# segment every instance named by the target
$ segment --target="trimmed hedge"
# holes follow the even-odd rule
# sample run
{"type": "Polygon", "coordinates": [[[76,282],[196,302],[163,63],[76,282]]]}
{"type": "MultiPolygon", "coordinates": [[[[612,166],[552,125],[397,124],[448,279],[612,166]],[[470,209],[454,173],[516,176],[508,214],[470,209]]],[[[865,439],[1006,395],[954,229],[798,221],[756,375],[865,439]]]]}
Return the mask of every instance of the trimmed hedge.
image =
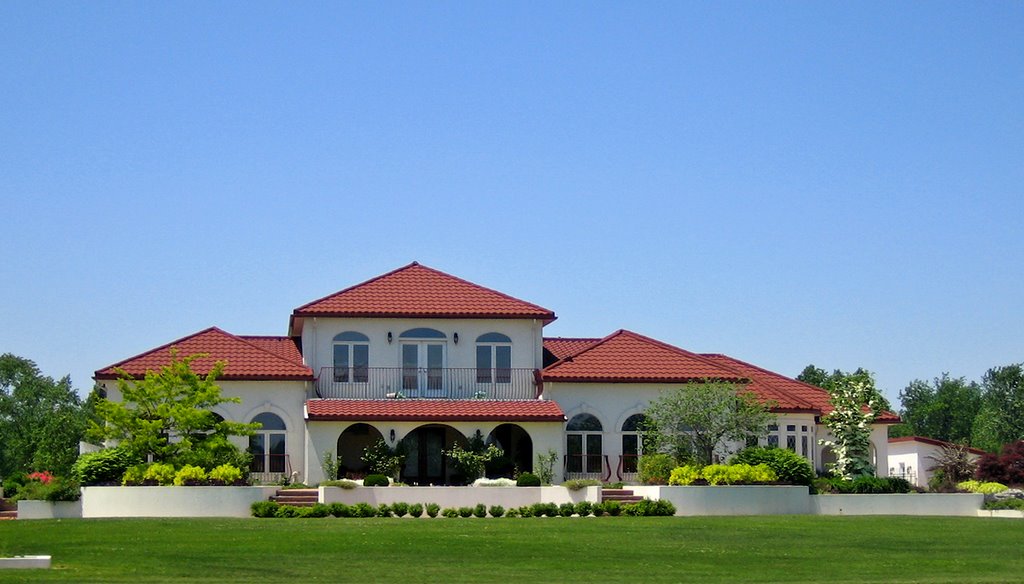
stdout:
{"type": "Polygon", "coordinates": [[[731,461],[731,464],[742,463],[752,465],[765,464],[774,471],[780,481],[798,485],[812,486],[815,476],[814,469],[808,461],[791,450],[774,447],[750,447],[740,451],[731,461]]]}

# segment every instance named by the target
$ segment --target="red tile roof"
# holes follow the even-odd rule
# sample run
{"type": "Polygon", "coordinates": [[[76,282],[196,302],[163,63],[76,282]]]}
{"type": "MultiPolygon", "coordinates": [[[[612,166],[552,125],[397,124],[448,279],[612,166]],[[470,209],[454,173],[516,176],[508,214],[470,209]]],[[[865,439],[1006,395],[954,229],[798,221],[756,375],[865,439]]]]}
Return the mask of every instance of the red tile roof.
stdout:
{"type": "Polygon", "coordinates": [[[176,348],[182,357],[205,352],[208,356],[192,361],[192,371],[201,374],[208,374],[216,361],[225,361],[226,365],[221,380],[313,380],[312,371],[302,363],[302,359],[293,341],[287,337],[238,337],[215,327],[211,327],[97,371],[95,379],[115,379],[120,376],[115,369],[122,369],[134,377],[141,377],[151,370],[158,370],[170,362],[170,349],[176,348]]]}
{"type": "MultiPolygon", "coordinates": [[[[905,436],[903,437],[896,437],[887,439],[889,443],[917,442],[942,447],[957,445],[941,440],[926,437],[916,436],[905,436]]],[[[974,454],[980,455],[987,454],[984,450],[968,447],[967,451],[974,454]]]]}
{"type": "MultiPolygon", "coordinates": [[[[726,355],[718,354],[704,354],[702,355],[749,378],[752,382],[750,388],[763,399],[775,401],[777,405],[772,411],[787,412],[813,412],[824,416],[834,409],[830,403],[828,393],[825,389],[790,378],[726,355]]],[[[881,423],[895,423],[900,421],[896,414],[886,411],[881,414],[877,421],[881,423]]]]}
{"type": "Polygon", "coordinates": [[[548,350],[556,359],[561,359],[575,353],[596,343],[602,339],[596,338],[580,338],[558,337],[547,337],[543,339],[543,348],[548,350]]]}
{"type": "Polygon", "coordinates": [[[340,421],[349,420],[372,421],[497,421],[514,422],[549,421],[564,422],[565,416],[556,402],[544,400],[501,401],[479,400],[438,400],[416,399],[366,400],[315,399],[306,401],[308,419],[312,421],[340,421]]]}
{"type": "Polygon", "coordinates": [[[718,365],[704,357],[627,330],[620,330],[563,358],[543,370],[543,381],[568,382],[625,382],[630,383],[653,382],[687,382],[705,379],[715,379],[740,382],[745,380],[744,376],[718,365]]]}
{"type": "Polygon", "coordinates": [[[406,266],[301,306],[293,311],[293,317],[316,316],[351,317],[467,318],[538,319],[550,322],[556,318],[553,311],[478,285],[414,262],[406,266]]]}

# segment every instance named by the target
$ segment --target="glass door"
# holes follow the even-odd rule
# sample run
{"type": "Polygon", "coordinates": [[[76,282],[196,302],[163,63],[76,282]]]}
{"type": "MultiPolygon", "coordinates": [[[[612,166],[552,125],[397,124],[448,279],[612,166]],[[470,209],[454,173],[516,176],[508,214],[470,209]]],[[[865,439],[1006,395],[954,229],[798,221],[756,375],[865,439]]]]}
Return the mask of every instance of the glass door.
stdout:
{"type": "Polygon", "coordinates": [[[401,346],[403,377],[403,389],[415,395],[426,397],[440,397],[444,391],[444,343],[420,341],[422,342],[403,342],[401,346]]]}

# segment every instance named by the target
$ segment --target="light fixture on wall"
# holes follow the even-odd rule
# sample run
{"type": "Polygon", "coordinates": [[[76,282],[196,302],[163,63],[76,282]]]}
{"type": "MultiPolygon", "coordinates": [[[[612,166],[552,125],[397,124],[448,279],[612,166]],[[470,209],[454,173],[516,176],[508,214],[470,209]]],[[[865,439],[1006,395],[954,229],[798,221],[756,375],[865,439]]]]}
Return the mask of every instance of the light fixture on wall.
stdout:
{"type": "Polygon", "coordinates": [[[393,341],[393,334],[390,330],[387,334],[387,340],[388,344],[391,344],[393,341]]]}
{"type": "Polygon", "coordinates": [[[394,429],[391,429],[389,433],[390,440],[393,444],[395,441],[396,434],[394,429]]]}
{"type": "Polygon", "coordinates": [[[459,340],[459,336],[457,332],[453,333],[453,339],[455,344],[458,344],[459,340]]]}

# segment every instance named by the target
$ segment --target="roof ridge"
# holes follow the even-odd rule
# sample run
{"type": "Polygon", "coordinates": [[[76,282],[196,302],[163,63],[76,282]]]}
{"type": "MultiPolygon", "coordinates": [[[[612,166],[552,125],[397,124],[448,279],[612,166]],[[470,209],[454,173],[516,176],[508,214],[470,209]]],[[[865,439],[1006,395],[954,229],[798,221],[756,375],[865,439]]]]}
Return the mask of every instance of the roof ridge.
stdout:
{"type": "Polygon", "coordinates": [[[293,310],[293,315],[300,312],[304,309],[310,306],[339,295],[354,289],[371,283],[400,272],[416,266],[421,266],[418,262],[414,261],[409,264],[397,268],[364,281],[342,289],[306,303],[293,310]]]}
{"type": "Polygon", "coordinates": [[[618,335],[624,331],[624,329],[619,329],[612,333],[596,340],[593,344],[586,346],[571,353],[558,360],[547,367],[544,368],[545,371],[554,369],[560,365],[571,361],[576,357],[590,350],[602,345],[612,338],[618,335]]]}
{"type": "MultiPolygon", "coordinates": [[[[620,329],[617,333],[622,333],[652,343],[661,347],[678,353],[687,357],[693,357],[707,364],[719,367],[717,363],[697,353],[686,350],[667,343],[627,329],[620,329]]],[[[748,380],[748,383],[754,381],[747,376],[741,374],[739,378],[748,380]]]]}
{"type": "Polygon", "coordinates": [[[499,295],[509,300],[529,305],[537,309],[552,313],[554,317],[554,313],[548,309],[534,303],[517,298],[503,292],[466,280],[462,278],[425,265],[420,264],[414,261],[409,267],[415,266],[459,281],[471,286],[485,290],[499,295]]]}
{"type": "Polygon", "coordinates": [[[225,334],[229,334],[215,326],[211,326],[201,330],[187,335],[149,350],[147,350],[97,370],[94,374],[103,371],[110,369],[119,368],[123,365],[129,362],[158,351],[171,348],[177,344],[205,333],[213,331],[218,331],[225,334]]]}
{"type": "MultiPolygon", "coordinates": [[[[794,381],[798,383],[802,383],[797,380],[789,378],[778,373],[750,363],[723,353],[716,353],[712,354],[707,354],[738,362],[746,366],[767,374],[770,376],[782,377],[790,381],[794,381]]],[[[758,380],[750,380],[768,385],[771,388],[783,394],[789,399],[796,401],[805,405],[810,409],[819,409],[813,404],[801,397],[792,394],[777,386],[773,380],[767,380],[760,379],[758,380]]],[[[809,384],[803,384],[819,391],[824,391],[823,389],[809,384]]],[[[724,367],[729,368],[727,363],[724,367]]]]}
{"type": "MultiPolygon", "coordinates": [[[[256,349],[281,361],[283,361],[293,366],[300,365],[298,366],[309,368],[303,363],[299,363],[265,349],[245,339],[238,335],[234,335],[225,331],[220,331],[225,334],[234,338],[250,347],[256,349]]],[[[287,337],[290,341],[290,337],[287,337]]]]}

